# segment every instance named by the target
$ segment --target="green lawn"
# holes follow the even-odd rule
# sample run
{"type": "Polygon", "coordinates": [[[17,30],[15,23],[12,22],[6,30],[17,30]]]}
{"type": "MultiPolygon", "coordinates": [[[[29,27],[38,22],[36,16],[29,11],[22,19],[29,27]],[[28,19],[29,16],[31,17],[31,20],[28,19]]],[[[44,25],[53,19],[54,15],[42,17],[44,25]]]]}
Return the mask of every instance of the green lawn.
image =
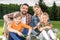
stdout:
{"type": "MultiPolygon", "coordinates": [[[[52,23],[54,28],[57,28],[59,32],[57,34],[60,39],[60,21],[51,21],[51,23],[52,23]]],[[[3,20],[0,20],[0,35],[2,35],[3,27],[3,20]]]]}
{"type": "Polygon", "coordinates": [[[0,35],[2,35],[3,27],[3,20],[0,20],[0,35]]]}

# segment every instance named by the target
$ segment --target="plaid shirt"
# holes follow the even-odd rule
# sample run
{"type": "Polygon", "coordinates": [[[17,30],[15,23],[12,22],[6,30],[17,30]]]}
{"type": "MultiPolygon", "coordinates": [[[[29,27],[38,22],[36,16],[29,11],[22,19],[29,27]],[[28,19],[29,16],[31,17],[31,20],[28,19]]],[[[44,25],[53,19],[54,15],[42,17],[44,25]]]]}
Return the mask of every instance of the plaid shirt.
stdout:
{"type": "MultiPolygon", "coordinates": [[[[29,25],[31,21],[31,17],[32,17],[28,12],[26,15],[26,24],[28,24],[29,25]]],[[[12,13],[7,14],[8,18],[13,18],[13,16],[15,13],[19,13],[23,14],[21,12],[17,11],[12,13]]]]}

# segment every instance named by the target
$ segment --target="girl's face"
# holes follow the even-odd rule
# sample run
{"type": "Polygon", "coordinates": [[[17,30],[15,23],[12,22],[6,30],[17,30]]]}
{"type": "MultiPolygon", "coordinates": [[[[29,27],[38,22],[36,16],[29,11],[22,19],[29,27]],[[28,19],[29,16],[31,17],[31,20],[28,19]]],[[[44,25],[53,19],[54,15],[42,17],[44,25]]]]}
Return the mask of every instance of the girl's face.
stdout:
{"type": "Polygon", "coordinates": [[[43,21],[44,23],[48,22],[48,18],[49,19],[47,15],[43,15],[43,21]]]}
{"type": "Polygon", "coordinates": [[[14,18],[14,22],[18,24],[20,21],[21,23],[21,17],[16,17],[18,18],[14,18]]]}

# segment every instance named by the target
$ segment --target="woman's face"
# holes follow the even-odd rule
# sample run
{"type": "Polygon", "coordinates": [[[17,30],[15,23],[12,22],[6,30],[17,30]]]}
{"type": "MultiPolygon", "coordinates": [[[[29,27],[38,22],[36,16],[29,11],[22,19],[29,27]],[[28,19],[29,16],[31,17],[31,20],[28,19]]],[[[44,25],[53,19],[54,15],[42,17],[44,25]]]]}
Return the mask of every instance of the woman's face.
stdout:
{"type": "Polygon", "coordinates": [[[28,6],[24,5],[21,7],[21,11],[23,15],[27,15],[26,14],[28,11],[28,6]]]}
{"type": "Polygon", "coordinates": [[[38,16],[40,14],[41,10],[40,8],[36,7],[34,9],[33,7],[34,13],[36,13],[38,16]]]}

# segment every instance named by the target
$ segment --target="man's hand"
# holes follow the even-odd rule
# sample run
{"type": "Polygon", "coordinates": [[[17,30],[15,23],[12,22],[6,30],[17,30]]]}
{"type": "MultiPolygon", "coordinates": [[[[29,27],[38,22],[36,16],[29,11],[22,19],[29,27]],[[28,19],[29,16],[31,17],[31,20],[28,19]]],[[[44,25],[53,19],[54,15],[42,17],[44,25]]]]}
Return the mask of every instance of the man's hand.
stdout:
{"type": "Polygon", "coordinates": [[[30,40],[32,38],[28,35],[26,38],[26,40],[30,40]]]}
{"type": "Polygon", "coordinates": [[[6,37],[8,37],[7,33],[4,32],[4,37],[8,38],[6,37]]]}

